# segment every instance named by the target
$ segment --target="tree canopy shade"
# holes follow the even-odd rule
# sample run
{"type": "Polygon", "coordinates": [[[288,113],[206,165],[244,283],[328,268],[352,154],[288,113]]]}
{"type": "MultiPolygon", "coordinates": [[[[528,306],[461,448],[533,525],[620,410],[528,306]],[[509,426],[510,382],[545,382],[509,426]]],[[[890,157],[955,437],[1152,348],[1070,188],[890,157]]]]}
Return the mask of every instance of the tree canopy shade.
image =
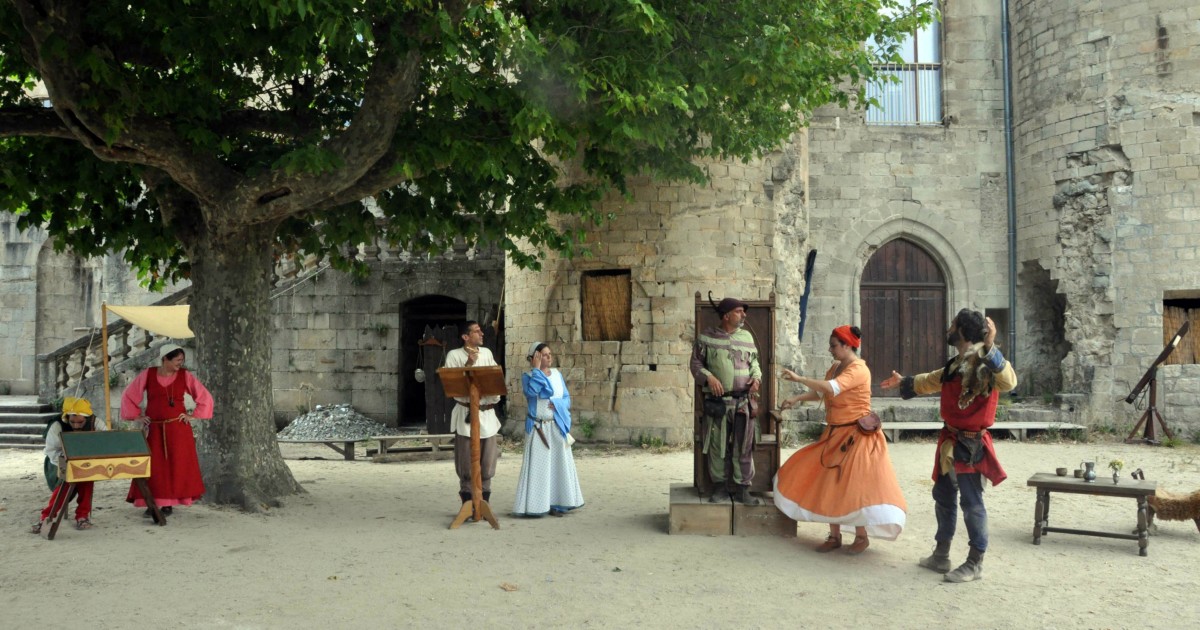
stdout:
{"type": "Polygon", "coordinates": [[[847,104],[862,93],[844,89],[874,77],[872,63],[896,60],[896,42],[932,16],[929,4],[900,0],[371,0],[151,0],[147,2],[0,0],[0,210],[17,213],[23,226],[42,226],[81,256],[118,251],[152,283],[187,276],[194,283],[192,322],[219,418],[202,434],[202,460],[212,499],[253,508],[299,489],[272,445],[268,290],[274,253],[303,250],[351,268],[344,245],[380,239],[418,251],[444,249],[455,237],[500,245],[518,265],[538,264],[521,245],[573,254],[580,235],[553,228],[554,214],[600,221],[594,202],[635,173],[702,182],[701,158],[750,158],[773,148],[802,125],[806,114],[825,103],[847,104]],[[49,99],[29,96],[40,81],[49,99]]]}

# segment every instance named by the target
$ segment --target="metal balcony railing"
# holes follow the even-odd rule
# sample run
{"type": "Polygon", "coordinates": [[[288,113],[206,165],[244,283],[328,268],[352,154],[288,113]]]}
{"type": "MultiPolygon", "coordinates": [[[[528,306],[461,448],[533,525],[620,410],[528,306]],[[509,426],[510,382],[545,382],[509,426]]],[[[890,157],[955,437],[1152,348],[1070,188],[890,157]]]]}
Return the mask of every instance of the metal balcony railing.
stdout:
{"type": "Polygon", "coordinates": [[[927,126],[943,124],[941,64],[896,64],[876,67],[883,74],[896,80],[878,81],[867,86],[867,97],[875,100],[879,105],[869,105],[866,115],[866,124],[893,126],[927,126]]]}

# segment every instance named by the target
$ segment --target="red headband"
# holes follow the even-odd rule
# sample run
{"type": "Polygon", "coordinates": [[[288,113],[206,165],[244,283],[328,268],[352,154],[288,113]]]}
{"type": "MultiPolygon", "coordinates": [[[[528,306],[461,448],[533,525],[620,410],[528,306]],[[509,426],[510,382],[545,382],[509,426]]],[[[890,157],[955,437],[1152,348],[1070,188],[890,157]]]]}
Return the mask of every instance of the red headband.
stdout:
{"type": "Polygon", "coordinates": [[[832,334],[845,344],[855,349],[859,348],[861,344],[861,339],[853,333],[850,326],[844,325],[834,329],[832,334]]]}

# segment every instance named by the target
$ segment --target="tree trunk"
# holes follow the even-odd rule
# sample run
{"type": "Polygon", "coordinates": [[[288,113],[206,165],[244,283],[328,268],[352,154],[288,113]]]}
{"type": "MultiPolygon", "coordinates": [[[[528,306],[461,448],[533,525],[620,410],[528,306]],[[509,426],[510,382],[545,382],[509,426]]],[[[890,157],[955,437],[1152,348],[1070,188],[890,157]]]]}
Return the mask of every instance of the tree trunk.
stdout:
{"type": "Polygon", "coordinates": [[[196,237],[188,249],[193,289],[189,324],[196,335],[197,375],[213,395],[215,406],[213,421],[199,423],[197,445],[208,502],[237,505],[248,512],[278,506],[280,497],[304,492],[286,465],[275,438],[271,369],[272,337],[270,292],[273,268],[272,249],[274,225],[245,227],[237,232],[215,235],[210,232],[196,237]]]}

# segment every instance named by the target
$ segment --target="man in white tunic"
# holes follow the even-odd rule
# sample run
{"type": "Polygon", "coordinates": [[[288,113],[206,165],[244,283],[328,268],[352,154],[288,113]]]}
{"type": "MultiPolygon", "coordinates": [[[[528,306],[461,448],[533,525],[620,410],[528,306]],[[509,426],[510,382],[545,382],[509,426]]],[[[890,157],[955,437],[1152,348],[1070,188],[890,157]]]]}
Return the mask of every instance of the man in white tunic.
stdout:
{"type": "MultiPolygon", "coordinates": [[[[482,497],[485,502],[490,500],[492,479],[500,453],[496,437],[501,425],[494,409],[500,400],[500,396],[486,396],[481,398],[479,416],[480,433],[482,497]]],[[[458,397],[451,416],[451,423],[455,436],[455,468],[460,481],[459,496],[464,503],[471,500],[471,446],[470,397],[458,397]]],[[[468,321],[462,335],[464,347],[448,352],[444,366],[452,368],[497,366],[490,349],[482,346],[484,334],[478,321],[468,321]]]]}

